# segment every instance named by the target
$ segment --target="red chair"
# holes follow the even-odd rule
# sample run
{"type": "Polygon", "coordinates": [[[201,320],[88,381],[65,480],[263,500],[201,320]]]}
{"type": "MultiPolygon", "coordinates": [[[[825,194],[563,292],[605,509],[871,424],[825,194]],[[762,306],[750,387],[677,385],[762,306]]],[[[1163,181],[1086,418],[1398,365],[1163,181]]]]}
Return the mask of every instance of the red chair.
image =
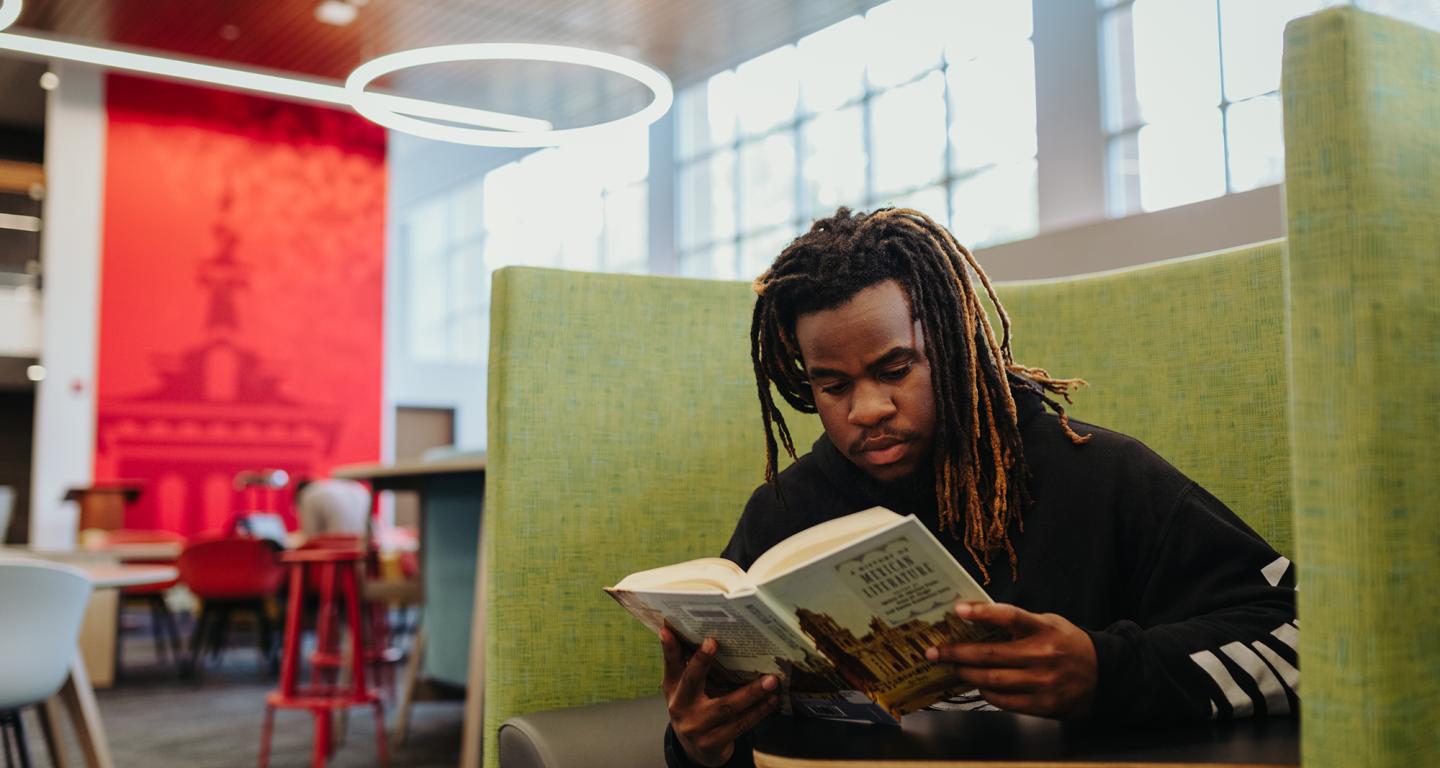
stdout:
{"type": "Polygon", "coordinates": [[[383,705],[379,694],[366,683],[364,650],[366,629],[360,606],[359,570],[365,555],[359,548],[313,548],[284,553],[282,559],[291,567],[284,646],[279,687],[267,695],[259,762],[261,768],[267,767],[276,709],[305,709],[313,714],[315,726],[312,767],[324,768],[333,750],[332,714],[338,710],[367,705],[374,707],[379,759],[382,765],[387,762],[383,705]],[[319,604],[316,619],[316,650],[312,657],[310,683],[300,684],[302,619],[301,608],[311,578],[310,588],[318,587],[319,604]],[[321,659],[345,659],[348,664],[348,680],[337,680],[337,669],[329,663],[314,663],[321,659]],[[342,606],[349,637],[348,653],[341,653],[340,615],[342,606]]]}
{"type": "Polygon", "coordinates": [[[284,578],[284,570],[277,557],[276,547],[264,540],[211,536],[202,536],[188,541],[177,562],[180,579],[202,602],[202,610],[192,633],[190,657],[182,671],[185,676],[195,676],[208,646],[212,655],[218,655],[225,645],[231,614],[241,610],[254,612],[259,630],[258,644],[267,670],[273,674],[278,665],[273,643],[274,635],[267,604],[276,596],[284,578]]]}
{"type": "MultiPolygon", "coordinates": [[[[126,603],[142,603],[149,609],[151,616],[151,627],[156,659],[162,663],[167,662],[167,648],[170,662],[183,669],[179,634],[164,596],[178,583],[178,578],[157,584],[123,588],[120,593],[122,613],[126,603]]],[[[100,551],[129,545],[164,544],[181,545],[186,539],[179,533],[163,530],[118,529],[106,532],[100,551]]],[[[176,559],[171,558],[126,558],[125,563],[136,564],[173,565],[176,559]]],[[[123,642],[117,636],[116,651],[116,673],[121,674],[123,642]]],[[[123,631],[123,622],[117,622],[117,632],[123,631]]]]}

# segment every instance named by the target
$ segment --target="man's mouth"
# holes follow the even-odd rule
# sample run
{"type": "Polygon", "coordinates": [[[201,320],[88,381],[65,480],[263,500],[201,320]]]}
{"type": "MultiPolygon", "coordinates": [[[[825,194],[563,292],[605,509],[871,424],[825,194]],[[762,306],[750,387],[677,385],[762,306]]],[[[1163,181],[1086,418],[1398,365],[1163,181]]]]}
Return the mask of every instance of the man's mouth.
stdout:
{"type": "Polygon", "coordinates": [[[907,441],[897,437],[883,437],[865,441],[859,445],[859,452],[867,463],[874,465],[888,465],[899,461],[904,455],[907,449],[907,441]]]}

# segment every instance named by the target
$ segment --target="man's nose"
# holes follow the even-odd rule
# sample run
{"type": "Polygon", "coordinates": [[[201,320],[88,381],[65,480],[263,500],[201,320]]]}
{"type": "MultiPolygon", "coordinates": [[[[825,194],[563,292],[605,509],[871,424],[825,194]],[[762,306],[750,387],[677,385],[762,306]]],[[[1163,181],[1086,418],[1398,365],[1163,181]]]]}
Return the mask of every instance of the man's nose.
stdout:
{"type": "Polygon", "coordinates": [[[887,388],[868,384],[856,384],[850,410],[849,421],[856,426],[871,427],[884,422],[896,413],[896,407],[887,388]]]}

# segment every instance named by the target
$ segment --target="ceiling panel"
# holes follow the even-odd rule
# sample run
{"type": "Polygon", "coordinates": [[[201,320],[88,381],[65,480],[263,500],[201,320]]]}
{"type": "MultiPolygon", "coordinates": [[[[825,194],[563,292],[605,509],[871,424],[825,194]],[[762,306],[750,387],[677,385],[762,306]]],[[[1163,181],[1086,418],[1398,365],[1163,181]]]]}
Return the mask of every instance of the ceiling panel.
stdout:
{"type": "MultiPolygon", "coordinates": [[[[349,0],[359,8],[355,22],[339,28],[321,22],[314,15],[320,0],[27,0],[13,32],[33,31],[72,41],[147,49],[340,81],[359,63],[379,55],[408,48],[463,42],[534,42],[576,45],[638,58],[666,72],[678,88],[879,3],[872,0],[349,0]]],[[[624,115],[645,102],[647,91],[623,78],[573,66],[492,62],[432,66],[399,73],[383,84],[400,93],[549,119],[561,127],[624,115]]]]}

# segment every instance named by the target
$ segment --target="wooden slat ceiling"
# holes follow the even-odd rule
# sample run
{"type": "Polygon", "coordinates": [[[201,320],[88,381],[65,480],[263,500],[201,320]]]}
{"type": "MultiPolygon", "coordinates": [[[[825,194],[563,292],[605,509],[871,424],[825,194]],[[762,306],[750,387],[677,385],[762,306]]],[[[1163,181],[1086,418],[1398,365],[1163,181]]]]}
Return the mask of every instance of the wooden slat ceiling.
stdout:
{"type": "MultiPolygon", "coordinates": [[[[463,42],[537,42],[576,45],[638,58],[666,72],[678,88],[880,3],[876,0],[349,0],[359,8],[355,22],[341,28],[316,21],[317,0],[27,0],[13,32],[36,31],[67,40],[145,49],[342,81],[355,66],[375,56],[408,48],[463,42]]],[[[630,112],[646,101],[647,91],[625,79],[580,67],[530,63],[491,62],[436,65],[398,73],[381,84],[399,93],[549,119],[561,127],[606,119],[630,112]]]]}

